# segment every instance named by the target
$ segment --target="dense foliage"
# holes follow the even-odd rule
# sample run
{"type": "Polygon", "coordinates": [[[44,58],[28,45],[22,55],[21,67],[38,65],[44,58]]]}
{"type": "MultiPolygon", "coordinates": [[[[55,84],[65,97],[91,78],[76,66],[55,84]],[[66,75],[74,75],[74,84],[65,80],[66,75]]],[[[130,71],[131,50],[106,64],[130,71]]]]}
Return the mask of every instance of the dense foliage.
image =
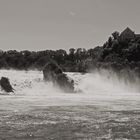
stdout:
{"type": "Polygon", "coordinates": [[[65,71],[84,71],[86,67],[85,65],[85,61],[92,57],[91,56],[93,50],[91,49],[87,51],[84,49],[79,48],[76,50],[72,48],[71,48],[68,53],[64,50],[60,49],[55,51],[53,50],[37,51],[39,52],[24,50],[26,51],[21,51],[19,52],[15,50],[4,51],[0,51],[0,68],[4,68],[9,69],[11,68],[16,69],[21,69],[19,70],[26,69],[24,70],[33,69],[37,69],[42,70],[46,63],[50,62],[52,60],[56,61],[62,68],[65,71]]]}
{"type": "Polygon", "coordinates": [[[97,54],[97,52],[95,57],[98,58],[96,61],[99,65],[99,63],[102,65],[107,65],[107,67],[111,66],[110,67],[115,69],[116,70],[120,70],[125,68],[127,69],[131,69],[139,71],[140,69],[140,37],[134,36],[136,37],[131,38],[127,38],[127,36],[126,35],[125,39],[121,39],[119,34],[118,32],[114,32],[112,35],[112,37],[109,37],[108,41],[100,48],[100,54],[97,54]]]}
{"type": "Polygon", "coordinates": [[[0,51],[0,68],[5,68],[10,69],[8,68],[19,69],[26,69],[24,70],[33,69],[37,69],[42,70],[46,63],[50,62],[52,60],[56,61],[61,67],[64,71],[69,71],[84,72],[91,68],[107,67],[108,68],[110,67],[115,69],[116,70],[120,70],[125,68],[134,69],[139,72],[140,64],[140,37],[135,36],[132,38],[128,38],[126,34],[125,37],[126,38],[122,38],[118,31],[116,31],[112,33],[112,35],[104,45],[99,47],[99,46],[88,50],[81,48],[76,49],[72,48],[67,53],[66,51],[61,49],[57,50],[51,50],[37,51],[39,52],[25,50],[19,52],[15,50],[4,51],[0,51]]]}

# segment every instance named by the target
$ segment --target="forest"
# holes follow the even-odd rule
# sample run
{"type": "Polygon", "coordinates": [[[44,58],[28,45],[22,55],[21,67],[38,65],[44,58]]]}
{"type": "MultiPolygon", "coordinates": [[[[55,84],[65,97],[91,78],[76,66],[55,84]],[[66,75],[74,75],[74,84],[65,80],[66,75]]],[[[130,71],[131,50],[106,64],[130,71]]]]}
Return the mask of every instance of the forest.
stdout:
{"type": "Polygon", "coordinates": [[[124,69],[132,70],[139,73],[140,69],[140,36],[137,35],[128,28],[126,28],[121,34],[117,31],[113,32],[106,42],[101,46],[94,47],[90,49],[80,48],[74,49],[76,48],[70,48],[68,52],[62,49],[56,50],[52,50],[36,51],[38,52],[26,50],[22,51],[11,50],[5,51],[0,50],[0,68],[3,69],[11,69],[26,70],[33,69],[42,70],[45,65],[49,62],[53,60],[54,61],[59,65],[60,65],[63,70],[67,72],[86,72],[92,69],[99,68],[112,69],[116,71],[120,71],[124,69]]]}

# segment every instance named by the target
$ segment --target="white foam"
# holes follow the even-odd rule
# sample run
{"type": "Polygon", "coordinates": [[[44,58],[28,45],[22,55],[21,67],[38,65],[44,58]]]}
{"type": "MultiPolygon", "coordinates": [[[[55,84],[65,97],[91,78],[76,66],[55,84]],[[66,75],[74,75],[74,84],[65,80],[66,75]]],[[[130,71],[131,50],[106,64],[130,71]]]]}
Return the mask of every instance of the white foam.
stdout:
{"type": "Polygon", "coordinates": [[[15,94],[11,94],[11,96],[0,96],[1,101],[0,102],[0,108],[6,108],[4,107],[15,109],[20,108],[20,109],[24,107],[26,109],[30,106],[46,106],[67,105],[90,105],[95,104],[106,105],[110,102],[118,100],[125,100],[129,101],[130,100],[139,101],[140,99],[140,95],[138,89],[137,83],[128,83],[128,81],[126,85],[125,81],[121,80],[118,78],[113,74],[109,74],[109,75],[105,72],[99,73],[101,72],[87,73],[89,74],[73,73],[67,73],[67,75],[73,79],[74,79],[75,83],[75,90],[79,91],[76,93],[66,93],[62,92],[62,90],[57,87],[56,87],[51,83],[47,83],[43,81],[43,73],[39,71],[26,71],[6,70],[0,70],[0,77],[5,76],[9,78],[12,85],[15,90],[15,94]],[[100,103],[97,102],[99,101],[100,103]]]}

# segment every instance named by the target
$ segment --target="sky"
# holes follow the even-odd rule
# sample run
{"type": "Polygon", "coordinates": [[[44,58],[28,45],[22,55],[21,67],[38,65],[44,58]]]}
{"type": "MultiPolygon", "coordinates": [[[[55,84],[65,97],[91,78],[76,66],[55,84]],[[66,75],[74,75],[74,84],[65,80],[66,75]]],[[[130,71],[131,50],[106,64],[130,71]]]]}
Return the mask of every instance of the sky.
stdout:
{"type": "Polygon", "coordinates": [[[59,49],[64,49],[68,50],[70,48],[93,48],[100,45],[104,44],[113,31],[117,31],[122,32],[127,26],[137,33],[140,33],[140,17],[139,19],[140,11],[140,0],[0,0],[0,50],[32,50],[34,51],[52,49],[54,50],[59,49]]]}

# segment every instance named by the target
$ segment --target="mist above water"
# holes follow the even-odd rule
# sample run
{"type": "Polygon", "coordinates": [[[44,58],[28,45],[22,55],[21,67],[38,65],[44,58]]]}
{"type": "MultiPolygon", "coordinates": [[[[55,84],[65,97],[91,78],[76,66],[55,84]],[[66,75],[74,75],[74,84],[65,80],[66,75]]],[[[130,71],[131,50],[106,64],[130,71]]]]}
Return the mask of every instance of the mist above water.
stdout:
{"type": "MultiPolygon", "coordinates": [[[[119,77],[114,73],[110,71],[107,71],[103,70],[101,71],[95,71],[91,73],[84,74],[78,73],[67,73],[68,76],[74,80],[75,85],[75,91],[78,93],[72,93],[75,94],[84,94],[93,95],[97,94],[102,95],[112,95],[116,93],[119,94],[137,93],[140,91],[139,86],[139,81],[136,76],[132,83],[131,80],[126,78],[127,77],[119,77]]],[[[65,93],[60,89],[58,87],[54,87],[53,83],[49,82],[44,82],[43,79],[43,73],[40,71],[25,71],[7,70],[0,70],[0,77],[4,76],[9,78],[10,81],[12,85],[15,90],[15,95],[37,96],[50,96],[64,94],[68,94],[70,93],[65,93]]],[[[1,92],[3,92],[2,89],[1,92]]]]}
{"type": "MultiPolygon", "coordinates": [[[[38,106],[63,106],[86,105],[103,105],[116,108],[115,102],[120,102],[118,103],[120,104],[117,103],[117,109],[121,109],[123,105],[124,108],[129,107],[133,108],[132,104],[131,102],[131,106],[126,102],[123,101],[134,101],[134,105],[136,104],[136,100],[138,103],[140,98],[139,89],[139,83],[137,80],[133,83],[128,80],[127,81],[122,78],[118,78],[113,72],[105,71],[98,71],[91,73],[84,74],[78,73],[66,73],[68,76],[74,80],[75,84],[74,83],[76,93],[65,93],[60,89],[59,88],[54,86],[53,83],[49,82],[44,82],[43,77],[43,73],[40,71],[26,71],[6,70],[0,70],[0,77],[4,76],[9,78],[10,81],[15,91],[14,93],[10,93],[10,95],[1,95],[0,98],[0,109],[16,110],[15,111],[21,110],[21,111],[35,108],[38,106]]],[[[0,89],[0,93],[4,93],[4,91],[0,89]]]]}
{"type": "MultiPolygon", "coordinates": [[[[53,83],[49,82],[44,82],[43,77],[43,73],[39,71],[24,71],[8,70],[1,70],[0,73],[0,77],[4,76],[9,78],[11,84],[14,89],[14,94],[17,95],[35,96],[44,96],[50,94],[56,93],[58,92],[62,92],[62,90],[57,87],[54,87],[53,83]]],[[[1,92],[3,92],[2,90],[1,92]]],[[[11,94],[13,94],[12,92],[11,94]]]]}
{"type": "Polygon", "coordinates": [[[81,80],[79,81],[78,86],[77,88],[81,91],[85,93],[89,93],[93,94],[98,92],[98,94],[107,94],[120,93],[124,94],[131,93],[139,93],[140,91],[140,86],[139,88],[140,81],[134,74],[133,77],[133,81],[130,77],[132,76],[123,75],[125,76],[118,76],[115,72],[106,70],[102,70],[98,71],[95,71],[91,73],[86,74],[81,76],[81,80]]]}

